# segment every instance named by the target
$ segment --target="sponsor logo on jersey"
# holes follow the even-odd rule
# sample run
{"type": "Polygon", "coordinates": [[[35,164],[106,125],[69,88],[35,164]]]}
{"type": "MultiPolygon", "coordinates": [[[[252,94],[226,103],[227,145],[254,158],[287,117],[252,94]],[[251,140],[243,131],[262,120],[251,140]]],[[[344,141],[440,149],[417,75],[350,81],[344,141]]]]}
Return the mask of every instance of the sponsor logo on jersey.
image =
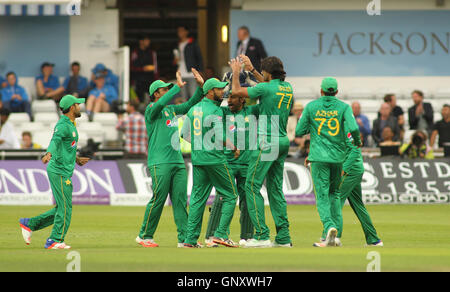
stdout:
{"type": "Polygon", "coordinates": [[[71,144],[71,146],[72,148],[76,146],[76,141],[73,141],[71,144]]]}
{"type": "Polygon", "coordinates": [[[166,121],[166,126],[169,127],[173,127],[174,125],[174,123],[169,119],[167,120],[166,121]]]}
{"type": "Polygon", "coordinates": [[[348,133],[347,136],[348,139],[352,139],[352,137],[351,133],[348,133]]]}
{"type": "Polygon", "coordinates": [[[233,133],[234,132],[236,131],[236,126],[235,125],[231,125],[229,128],[229,131],[233,133]]]}

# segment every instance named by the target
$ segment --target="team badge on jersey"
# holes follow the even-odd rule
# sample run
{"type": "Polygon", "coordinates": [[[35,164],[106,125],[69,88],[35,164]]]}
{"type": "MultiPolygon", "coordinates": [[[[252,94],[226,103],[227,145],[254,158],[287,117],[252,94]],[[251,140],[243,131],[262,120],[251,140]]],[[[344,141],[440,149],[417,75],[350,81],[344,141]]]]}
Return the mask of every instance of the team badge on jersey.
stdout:
{"type": "Polygon", "coordinates": [[[168,112],[164,112],[165,116],[168,117],[169,117],[169,113],[168,112]]]}
{"type": "Polygon", "coordinates": [[[75,139],[76,135],[75,130],[72,134],[75,139]]]}
{"type": "Polygon", "coordinates": [[[233,116],[231,116],[230,119],[231,122],[234,122],[235,121],[235,117],[233,116]]]}

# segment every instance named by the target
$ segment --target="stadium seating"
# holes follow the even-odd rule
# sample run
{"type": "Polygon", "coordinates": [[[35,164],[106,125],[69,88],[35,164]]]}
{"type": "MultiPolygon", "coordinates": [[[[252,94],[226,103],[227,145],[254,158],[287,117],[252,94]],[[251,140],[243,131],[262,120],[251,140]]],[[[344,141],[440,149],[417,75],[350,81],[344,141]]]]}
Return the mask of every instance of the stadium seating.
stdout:
{"type": "Polygon", "coordinates": [[[54,101],[52,100],[36,100],[32,102],[32,112],[35,113],[52,113],[56,112],[56,106],[54,101]]]}
{"type": "Polygon", "coordinates": [[[23,124],[29,122],[30,122],[30,118],[28,114],[26,113],[11,113],[9,117],[8,121],[13,124],[14,128],[18,128],[19,127],[23,124]]]}
{"type": "Polygon", "coordinates": [[[44,148],[47,148],[51,140],[53,133],[53,131],[44,131],[40,130],[42,131],[35,131],[32,133],[33,139],[32,137],[33,141],[34,142],[40,145],[44,148]]]}
{"type": "Polygon", "coordinates": [[[49,113],[40,112],[34,114],[34,120],[43,124],[46,126],[50,126],[52,124],[56,123],[59,119],[59,118],[56,113],[57,112],[49,113]]]}
{"type": "Polygon", "coordinates": [[[117,132],[116,127],[118,120],[117,115],[114,113],[96,113],[93,118],[93,122],[96,122],[102,125],[103,130],[105,134],[105,137],[106,141],[116,141],[118,138],[118,130],[117,132]]]}

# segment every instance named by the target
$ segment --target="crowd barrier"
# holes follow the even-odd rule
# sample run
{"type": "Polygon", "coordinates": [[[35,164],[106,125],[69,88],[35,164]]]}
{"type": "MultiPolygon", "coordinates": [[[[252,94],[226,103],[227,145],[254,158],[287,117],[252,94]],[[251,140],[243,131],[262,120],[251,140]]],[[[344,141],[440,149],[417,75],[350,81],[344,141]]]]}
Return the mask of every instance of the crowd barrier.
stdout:
{"type": "MultiPolygon", "coordinates": [[[[415,204],[450,203],[450,158],[441,158],[433,160],[412,160],[396,158],[364,158],[365,171],[362,184],[364,202],[370,204],[415,204]]],[[[73,189],[73,204],[91,204],[133,206],[142,206],[148,203],[152,195],[152,181],[146,167],[146,161],[136,160],[105,160],[101,161],[92,161],[83,167],[76,166],[72,179],[73,189]]],[[[7,160],[0,162],[0,205],[50,205],[54,203],[46,171],[46,166],[38,160],[7,160]]],[[[283,188],[287,204],[315,204],[315,198],[309,169],[303,167],[303,159],[286,159],[283,188]]],[[[188,197],[192,187],[192,165],[189,159],[185,159],[188,175],[188,197]]],[[[267,194],[264,186],[261,192],[267,202],[267,194]]],[[[215,194],[214,188],[208,202],[211,202],[215,194]]]]}

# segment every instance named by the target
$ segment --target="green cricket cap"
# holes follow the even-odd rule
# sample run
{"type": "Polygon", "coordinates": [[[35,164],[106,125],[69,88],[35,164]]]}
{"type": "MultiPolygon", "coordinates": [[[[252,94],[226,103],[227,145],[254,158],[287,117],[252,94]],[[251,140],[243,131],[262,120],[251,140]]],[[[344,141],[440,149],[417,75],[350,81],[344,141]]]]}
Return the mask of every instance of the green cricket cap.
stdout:
{"type": "Polygon", "coordinates": [[[65,95],[60,101],[58,106],[64,110],[66,110],[69,108],[73,105],[77,103],[78,104],[85,103],[85,98],[76,98],[75,96],[71,95],[65,95]]]}
{"type": "Polygon", "coordinates": [[[160,88],[169,87],[173,85],[172,83],[167,83],[161,80],[156,80],[151,84],[149,88],[149,93],[151,97],[154,93],[156,91],[160,88]]]}
{"type": "Polygon", "coordinates": [[[223,88],[227,86],[228,84],[228,82],[223,82],[216,78],[210,78],[205,82],[203,86],[203,90],[204,94],[208,93],[209,91],[210,90],[214,88],[223,88]]]}
{"type": "Polygon", "coordinates": [[[327,77],[322,80],[321,89],[326,93],[334,93],[337,91],[338,87],[336,79],[332,77],[327,77]]]}

